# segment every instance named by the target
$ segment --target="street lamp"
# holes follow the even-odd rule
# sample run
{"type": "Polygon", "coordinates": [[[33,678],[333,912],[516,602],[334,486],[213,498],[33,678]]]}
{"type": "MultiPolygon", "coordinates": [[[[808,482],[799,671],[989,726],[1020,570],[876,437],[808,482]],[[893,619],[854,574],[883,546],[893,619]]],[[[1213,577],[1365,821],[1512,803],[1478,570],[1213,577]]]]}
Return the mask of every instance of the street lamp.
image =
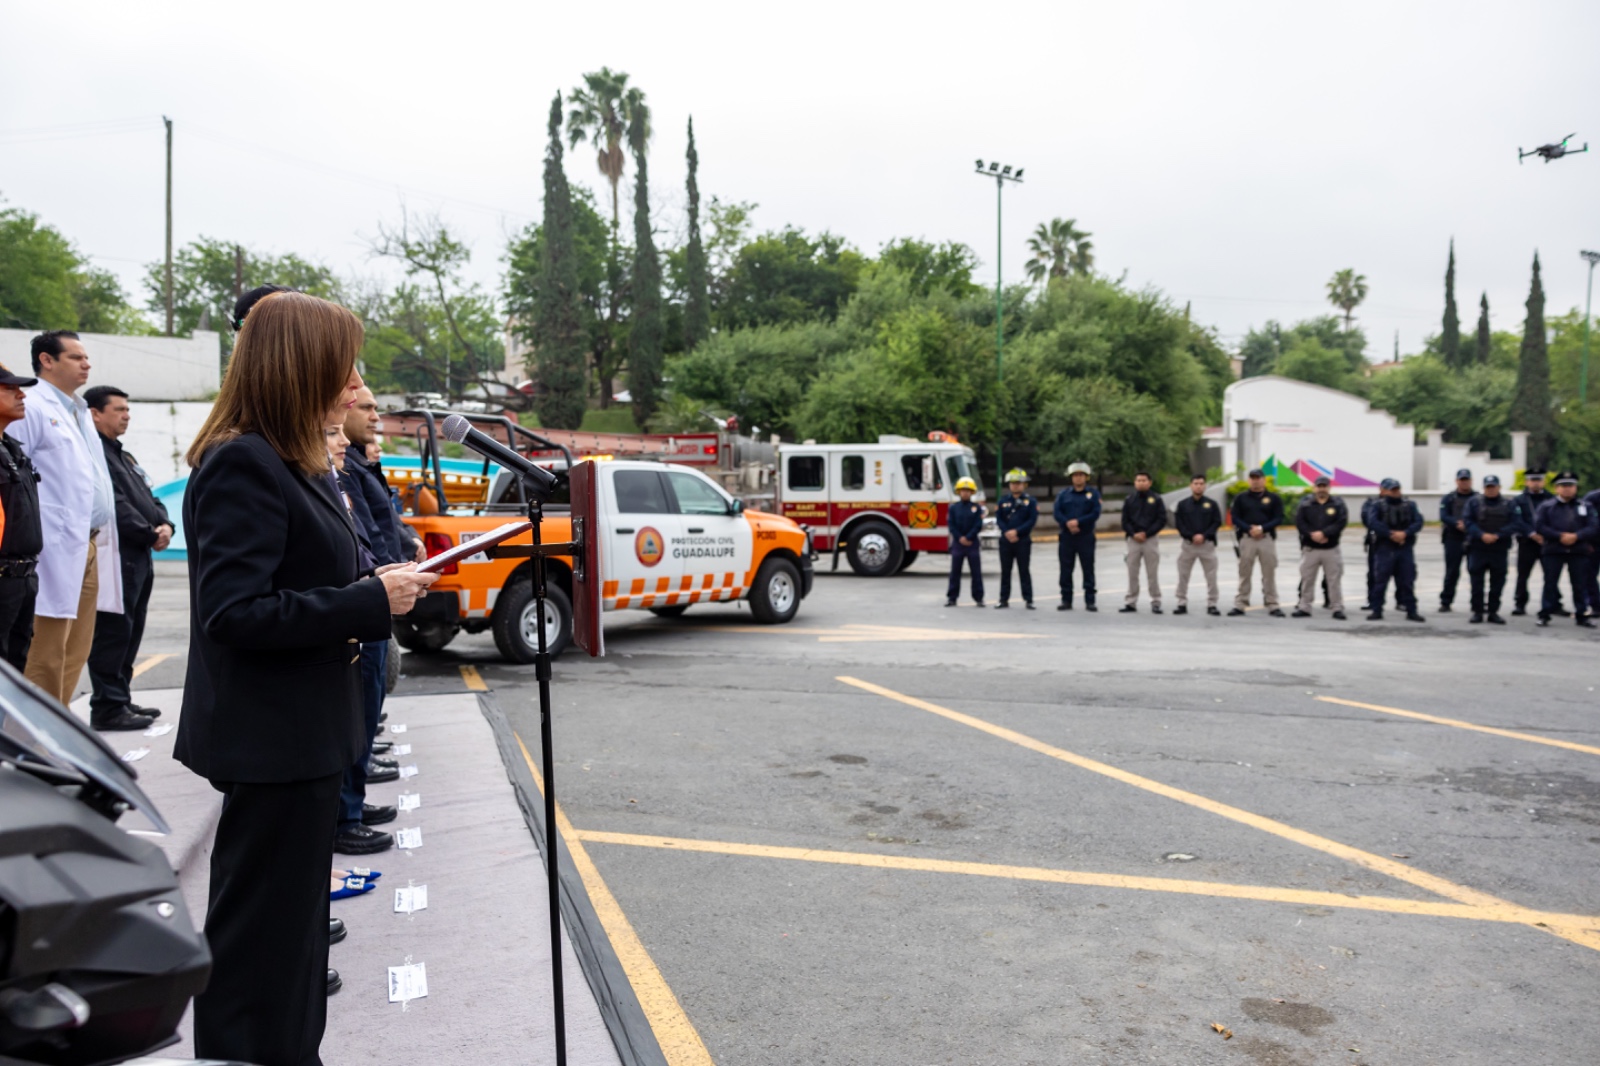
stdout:
{"type": "MultiPolygon", "coordinates": [[[[1022,169],[1020,165],[1013,174],[1010,167],[991,162],[984,169],[984,160],[978,160],[978,170],[974,171],[981,178],[995,178],[995,386],[999,386],[1005,373],[1000,366],[1000,353],[1005,345],[1005,298],[1000,287],[1000,251],[1003,245],[1003,238],[1000,229],[1001,207],[1006,181],[1022,182],[1022,169]]],[[[1000,486],[1005,475],[1005,440],[996,440],[995,445],[995,499],[1000,498],[1000,486]]]]}
{"type": "Polygon", "coordinates": [[[1583,340],[1583,347],[1580,371],[1580,405],[1586,403],[1587,371],[1588,367],[1590,324],[1594,267],[1600,261],[1600,252],[1590,251],[1581,251],[1580,255],[1589,265],[1583,340]]]}

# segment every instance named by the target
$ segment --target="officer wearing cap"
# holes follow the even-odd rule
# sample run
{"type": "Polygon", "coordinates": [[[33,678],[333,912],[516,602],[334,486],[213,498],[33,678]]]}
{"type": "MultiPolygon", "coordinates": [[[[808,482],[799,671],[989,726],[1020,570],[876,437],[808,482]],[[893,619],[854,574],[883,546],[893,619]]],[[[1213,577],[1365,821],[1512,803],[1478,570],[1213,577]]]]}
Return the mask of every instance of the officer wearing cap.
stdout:
{"type": "Polygon", "coordinates": [[[1483,478],[1483,493],[1468,501],[1462,516],[1466,527],[1467,563],[1470,584],[1471,622],[1477,624],[1486,620],[1492,624],[1506,624],[1499,612],[1503,588],[1508,574],[1510,546],[1514,537],[1529,532],[1516,501],[1502,494],[1499,477],[1491,474],[1483,478]],[[1489,582],[1487,600],[1484,588],[1485,574],[1489,582]]]}
{"type": "Polygon", "coordinates": [[[1258,468],[1248,471],[1249,488],[1235,496],[1230,512],[1236,535],[1236,552],[1239,562],[1239,586],[1230,616],[1243,616],[1249,604],[1252,572],[1259,561],[1264,601],[1270,616],[1282,618],[1284,614],[1279,604],[1275,573],[1277,563],[1276,532],[1285,517],[1281,497],[1267,488],[1264,471],[1258,468]]]}
{"type": "MultiPolygon", "coordinates": [[[[1543,504],[1555,498],[1545,487],[1545,471],[1540,468],[1527,470],[1524,475],[1525,491],[1516,497],[1521,521],[1527,532],[1517,536],[1517,577],[1514,592],[1513,616],[1524,616],[1530,599],[1529,577],[1541,564],[1543,537],[1536,530],[1537,512],[1543,504]]],[[[1562,607],[1558,589],[1552,613],[1566,617],[1570,613],[1562,607]]]]}
{"type": "Polygon", "coordinates": [[[1031,534],[1038,518],[1038,502],[1027,492],[1030,476],[1021,468],[1013,468],[1005,474],[1010,493],[997,503],[996,526],[1000,533],[998,547],[1001,572],[998,608],[1008,608],[1013,565],[1017,570],[1022,596],[1028,610],[1034,609],[1030,570],[1031,550],[1031,534]]]}
{"type": "Polygon", "coordinates": [[[1369,511],[1368,524],[1374,535],[1374,583],[1369,620],[1381,620],[1389,582],[1393,577],[1399,603],[1408,621],[1421,622],[1426,620],[1418,613],[1415,592],[1416,570],[1414,552],[1415,537],[1423,527],[1423,517],[1414,502],[1402,498],[1399,480],[1385,477],[1380,484],[1380,496],[1369,511]]]}
{"type": "Polygon", "coordinates": [[[1561,572],[1566,569],[1571,586],[1574,605],[1573,615],[1578,626],[1593,628],[1594,624],[1587,615],[1597,607],[1588,602],[1586,577],[1589,558],[1588,548],[1600,534],[1600,524],[1594,512],[1577,494],[1578,481],[1574,472],[1562,471],[1555,477],[1556,497],[1541,504],[1535,519],[1536,530],[1543,539],[1541,562],[1544,573],[1544,590],[1538,624],[1546,627],[1555,611],[1561,572]]]}
{"type": "Polygon", "coordinates": [[[1219,615],[1216,550],[1218,533],[1221,525],[1222,509],[1206,495],[1207,481],[1203,475],[1196,475],[1191,479],[1190,496],[1180,501],[1174,509],[1174,526],[1180,540],[1175,593],[1176,605],[1174,615],[1187,615],[1187,590],[1194,563],[1200,563],[1207,588],[1207,614],[1214,616],[1219,615]]]}
{"type": "Polygon", "coordinates": [[[1441,535],[1444,549],[1445,569],[1439,609],[1442,614],[1451,611],[1467,549],[1467,534],[1464,513],[1467,505],[1477,495],[1472,486],[1472,474],[1470,469],[1462,468],[1457,471],[1455,491],[1442,496],[1440,506],[1441,535]]]}
{"type": "Polygon", "coordinates": [[[1311,617],[1320,571],[1334,619],[1345,620],[1342,584],[1343,565],[1340,538],[1348,523],[1348,510],[1344,501],[1330,494],[1331,479],[1325,475],[1315,478],[1313,494],[1302,498],[1296,512],[1295,523],[1299,536],[1301,549],[1299,602],[1291,617],[1311,617]]]}
{"type": "Polygon", "coordinates": [[[1067,472],[1072,484],[1060,492],[1054,501],[1053,514],[1060,528],[1058,544],[1061,602],[1057,609],[1063,611],[1072,609],[1074,596],[1073,573],[1074,561],[1081,567],[1085,606],[1088,611],[1095,612],[1095,529],[1103,508],[1099,489],[1088,486],[1088,479],[1092,472],[1088,464],[1080,461],[1070,465],[1067,472]]]}
{"type": "Polygon", "coordinates": [[[19,443],[3,431],[24,417],[26,396],[21,389],[35,386],[38,379],[18,376],[0,364],[0,522],[4,525],[0,533],[0,656],[21,672],[25,666],[32,637],[34,608],[38,586],[36,563],[43,544],[38,488],[39,476],[19,443]]]}

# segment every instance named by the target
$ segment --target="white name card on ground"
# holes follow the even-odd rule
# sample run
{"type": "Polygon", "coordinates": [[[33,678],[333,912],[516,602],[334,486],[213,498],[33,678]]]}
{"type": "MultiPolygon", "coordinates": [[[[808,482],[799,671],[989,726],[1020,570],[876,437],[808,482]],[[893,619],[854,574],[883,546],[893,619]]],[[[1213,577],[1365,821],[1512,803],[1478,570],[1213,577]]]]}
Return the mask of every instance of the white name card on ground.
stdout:
{"type": "Polygon", "coordinates": [[[403,779],[416,776],[419,772],[417,766],[413,764],[401,765],[398,770],[399,777],[403,779]]]}
{"type": "Polygon", "coordinates": [[[395,844],[402,849],[409,849],[421,847],[423,843],[421,826],[399,829],[395,834],[395,844]]]}
{"type": "Polygon", "coordinates": [[[389,989],[389,1002],[405,1002],[414,999],[426,997],[428,994],[425,963],[408,964],[400,966],[392,966],[388,968],[389,989]]]}
{"type": "Polygon", "coordinates": [[[421,803],[420,794],[414,793],[400,793],[397,798],[397,810],[400,812],[407,812],[420,808],[421,803]]]}
{"type": "Polygon", "coordinates": [[[403,756],[411,754],[412,748],[410,744],[396,744],[393,750],[394,756],[403,756]]]}
{"type": "Polygon", "coordinates": [[[395,893],[394,912],[399,913],[412,913],[428,908],[428,889],[426,885],[396,888],[395,893]]]}
{"type": "Polygon", "coordinates": [[[152,724],[149,728],[143,731],[142,735],[149,737],[158,737],[163,736],[170,732],[176,727],[171,723],[152,724]]]}
{"type": "Polygon", "coordinates": [[[404,734],[407,730],[407,726],[404,724],[393,724],[387,726],[388,732],[395,734],[404,734]]]}
{"type": "Polygon", "coordinates": [[[130,750],[124,753],[121,757],[125,763],[131,763],[139,761],[148,755],[151,749],[147,747],[142,747],[130,750]]]}

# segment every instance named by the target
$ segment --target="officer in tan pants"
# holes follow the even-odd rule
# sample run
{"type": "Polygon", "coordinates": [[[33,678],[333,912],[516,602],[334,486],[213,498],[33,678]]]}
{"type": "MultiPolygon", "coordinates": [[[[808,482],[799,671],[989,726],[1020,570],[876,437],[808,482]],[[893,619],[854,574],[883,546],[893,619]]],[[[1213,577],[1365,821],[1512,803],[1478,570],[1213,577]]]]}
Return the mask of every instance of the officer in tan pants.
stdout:
{"type": "Polygon", "coordinates": [[[1348,510],[1343,500],[1330,495],[1330,478],[1322,475],[1315,480],[1315,493],[1302,499],[1295,515],[1295,523],[1301,544],[1300,591],[1297,607],[1291,617],[1310,618],[1316,595],[1319,571],[1326,584],[1333,619],[1345,620],[1342,586],[1343,565],[1340,538],[1348,523],[1348,510]]]}
{"type": "Polygon", "coordinates": [[[1275,573],[1277,564],[1276,533],[1285,518],[1281,497],[1267,487],[1264,472],[1258,468],[1248,472],[1248,489],[1236,496],[1231,508],[1231,517],[1237,539],[1236,549],[1239,560],[1239,585],[1234,607],[1229,613],[1230,617],[1245,615],[1250,599],[1252,573],[1258,565],[1261,572],[1263,600],[1270,616],[1286,617],[1279,604],[1275,573]]]}
{"type": "Polygon", "coordinates": [[[1146,573],[1152,613],[1161,614],[1161,597],[1158,575],[1160,557],[1158,537],[1167,524],[1167,512],[1164,500],[1154,491],[1152,478],[1147,472],[1139,472],[1134,478],[1134,491],[1124,500],[1121,515],[1121,525],[1125,535],[1127,568],[1129,583],[1122,613],[1136,613],[1141,566],[1146,573]]]}
{"type": "Polygon", "coordinates": [[[1222,508],[1204,494],[1208,485],[1203,474],[1191,478],[1191,494],[1177,504],[1173,511],[1174,524],[1180,543],[1177,573],[1175,616],[1187,614],[1187,594],[1190,576],[1196,562],[1200,563],[1207,590],[1207,615],[1216,616],[1221,613],[1217,605],[1219,593],[1217,575],[1217,538],[1222,518],[1222,508]]]}

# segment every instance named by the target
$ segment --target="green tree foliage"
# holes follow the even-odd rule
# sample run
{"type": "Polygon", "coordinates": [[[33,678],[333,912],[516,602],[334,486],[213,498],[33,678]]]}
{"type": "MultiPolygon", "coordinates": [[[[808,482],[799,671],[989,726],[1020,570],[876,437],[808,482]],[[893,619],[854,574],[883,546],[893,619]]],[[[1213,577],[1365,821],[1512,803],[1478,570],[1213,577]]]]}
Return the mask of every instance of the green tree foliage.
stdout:
{"type": "Polygon", "coordinates": [[[709,297],[707,282],[707,258],[701,235],[699,217],[698,158],[691,115],[688,121],[687,174],[686,184],[688,235],[683,257],[683,350],[690,351],[710,336],[711,328],[709,297]]]}
{"type": "Polygon", "coordinates": [[[1326,285],[1329,302],[1342,311],[1344,319],[1344,327],[1347,333],[1351,328],[1353,311],[1365,300],[1368,293],[1368,284],[1365,276],[1356,274],[1353,269],[1345,269],[1336,272],[1326,285]]]}
{"type": "Polygon", "coordinates": [[[1480,365],[1486,365],[1490,362],[1492,354],[1492,334],[1490,326],[1489,309],[1486,291],[1480,297],[1480,314],[1477,325],[1476,339],[1474,351],[1474,362],[1480,365]]]}
{"type": "Polygon", "coordinates": [[[1401,365],[1371,380],[1367,397],[1374,407],[1387,411],[1399,421],[1416,427],[1419,443],[1429,428],[1444,429],[1448,441],[1470,444],[1472,448],[1504,457],[1509,455],[1509,426],[1510,399],[1515,380],[1514,356],[1457,369],[1448,366],[1439,352],[1425,352],[1405,360],[1401,365]]]}
{"type": "Polygon", "coordinates": [[[793,438],[797,433],[795,420],[810,386],[826,362],[851,346],[848,332],[835,323],[809,321],[783,326],[763,325],[740,330],[720,331],[693,350],[668,363],[674,397],[685,401],[674,408],[674,421],[660,426],[661,431],[705,430],[709,424],[701,412],[737,416],[746,431],[776,432],[793,438]]]}
{"type": "Polygon", "coordinates": [[[559,92],[553,99],[548,120],[548,143],[544,166],[543,239],[537,266],[537,294],[527,334],[533,346],[533,374],[538,387],[536,405],[542,424],[553,428],[579,429],[586,409],[586,350],[572,199],[563,167],[563,152],[561,136],[562,102],[559,92]]]}
{"type": "Polygon", "coordinates": [[[1527,451],[1528,462],[1534,467],[1548,465],[1555,456],[1556,429],[1544,319],[1544,303],[1539,260],[1536,252],[1533,262],[1530,293],[1526,303],[1527,312],[1510,415],[1510,428],[1529,431],[1527,451]]]}
{"type": "Polygon", "coordinates": [[[1290,348],[1279,358],[1274,372],[1281,376],[1337,389],[1356,391],[1348,361],[1342,350],[1329,350],[1314,338],[1307,338],[1290,348]]]}
{"type": "Polygon", "coordinates": [[[648,424],[660,401],[664,334],[661,294],[661,270],[651,227],[648,184],[647,151],[650,134],[648,110],[640,100],[631,105],[628,137],[635,164],[634,236],[635,240],[628,379],[635,420],[640,425],[648,424]]]}
{"type": "MultiPolygon", "coordinates": [[[[239,294],[261,285],[282,285],[342,303],[347,296],[344,285],[331,269],[292,253],[277,255],[258,252],[229,241],[204,236],[175,251],[173,277],[174,299],[174,330],[180,335],[189,335],[203,324],[217,332],[224,357],[232,348],[231,318],[239,294]]],[[[146,310],[158,317],[164,316],[164,262],[147,263],[143,284],[146,310]]]]}
{"type": "Polygon", "coordinates": [[[1447,270],[1445,278],[1445,307],[1440,338],[1441,351],[1446,364],[1451,367],[1459,367],[1463,365],[1460,343],[1459,320],[1454,290],[1455,286],[1455,261],[1452,238],[1450,243],[1447,270]]]}
{"type": "Polygon", "coordinates": [[[972,275],[977,263],[977,256],[971,248],[959,242],[945,242],[937,245],[916,239],[899,239],[886,244],[880,252],[877,262],[906,274],[914,293],[925,297],[938,289],[958,298],[970,297],[983,290],[974,283],[972,275]]]}
{"type": "Polygon", "coordinates": [[[787,227],[781,231],[764,234],[740,247],[727,270],[718,317],[727,328],[834,318],[856,288],[866,260],[840,237],[825,232],[813,239],[797,228],[787,227]]]}
{"type": "Polygon", "coordinates": [[[56,229],[40,223],[37,215],[14,208],[0,208],[0,327],[32,330],[65,329],[118,334],[148,334],[153,329],[129,304],[114,274],[93,268],[56,229]]]}
{"type": "Polygon", "coordinates": [[[1075,219],[1054,218],[1048,223],[1040,223],[1028,241],[1031,258],[1024,263],[1029,279],[1037,283],[1074,274],[1082,276],[1092,272],[1094,258],[1090,232],[1078,230],[1075,219]]]}
{"type": "Polygon", "coordinates": [[[1244,362],[1242,377],[1276,374],[1302,379],[1354,391],[1359,391],[1360,374],[1366,366],[1365,351],[1367,342],[1364,332],[1358,328],[1344,329],[1338,316],[1328,315],[1302,321],[1286,330],[1271,319],[1260,329],[1250,329],[1239,348],[1244,362]],[[1343,374],[1334,374],[1325,353],[1338,353],[1344,364],[1343,374]],[[1293,355],[1300,348],[1308,349],[1303,355],[1293,355]]]}

